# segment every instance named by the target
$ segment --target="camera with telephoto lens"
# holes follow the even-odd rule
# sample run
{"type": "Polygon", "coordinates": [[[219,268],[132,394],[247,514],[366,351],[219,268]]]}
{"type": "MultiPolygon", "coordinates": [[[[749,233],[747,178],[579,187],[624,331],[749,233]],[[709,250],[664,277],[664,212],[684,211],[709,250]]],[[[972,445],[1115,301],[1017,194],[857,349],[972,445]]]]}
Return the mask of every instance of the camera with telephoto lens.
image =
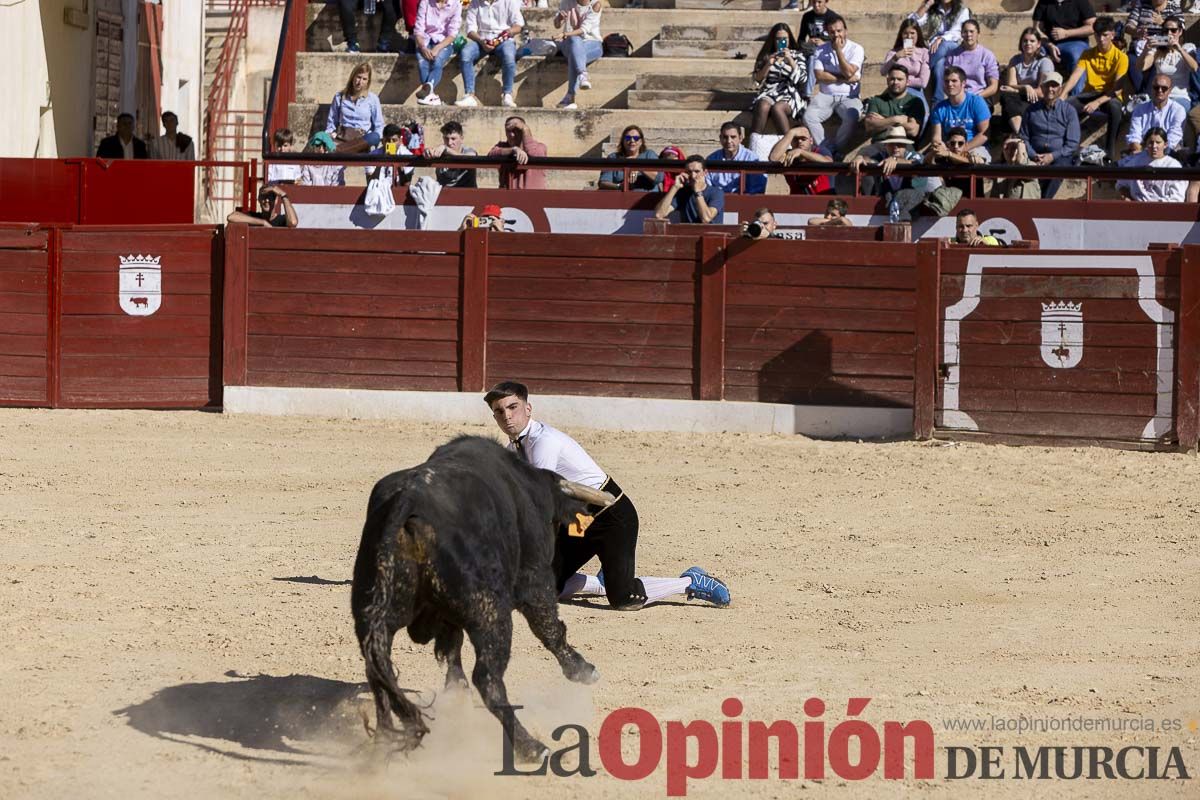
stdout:
{"type": "Polygon", "coordinates": [[[756,239],[760,238],[763,232],[763,224],[757,220],[747,223],[747,224],[744,234],[745,238],[756,239]]]}

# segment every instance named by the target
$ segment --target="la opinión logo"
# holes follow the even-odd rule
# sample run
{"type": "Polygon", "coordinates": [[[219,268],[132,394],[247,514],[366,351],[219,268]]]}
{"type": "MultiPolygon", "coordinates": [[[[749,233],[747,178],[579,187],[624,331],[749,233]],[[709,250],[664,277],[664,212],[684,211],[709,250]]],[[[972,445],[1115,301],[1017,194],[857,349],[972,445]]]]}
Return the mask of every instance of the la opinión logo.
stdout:
{"type": "MultiPolygon", "coordinates": [[[[905,744],[911,740],[912,778],[933,779],[935,742],[932,725],[925,721],[884,721],[880,730],[864,719],[846,719],[826,730],[824,700],[809,697],[802,707],[807,718],[799,727],[788,719],[768,722],[740,719],[745,707],[738,698],[727,698],[720,707],[725,719],[716,725],[705,720],[661,722],[652,712],[636,707],[619,708],[606,716],[597,736],[596,749],[602,768],[618,780],[639,781],[651,776],[665,760],[667,796],[687,796],[688,781],[710,778],[719,770],[721,780],[764,779],[770,777],[772,742],[775,748],[777,778],[784,780],[801,778],[801,752],[804,779],[824,779],[828,773],[847,780],[864,780],[882,770],[883,778],[898,780],[909,775],[905,744]],[[623,736],[636,732],[636,756],[628,761],[622,751],[623,736]],[[851,759],[851,741],[855,742],[856,759],[851,759]]],[[[503,768],[494,775],[594,776],[590,732],[581,725],[567,724],[553,730],[552,741],[564,745],[546,755],[540,763],[517,767],[509,735],[504,738],[503,768]]],[[[847,718],[861,715],[872,698],[849,698],[846,707],[847,718]]],[[[510,706],[505,716],[509,721],[521,706],[510,706]]]]}

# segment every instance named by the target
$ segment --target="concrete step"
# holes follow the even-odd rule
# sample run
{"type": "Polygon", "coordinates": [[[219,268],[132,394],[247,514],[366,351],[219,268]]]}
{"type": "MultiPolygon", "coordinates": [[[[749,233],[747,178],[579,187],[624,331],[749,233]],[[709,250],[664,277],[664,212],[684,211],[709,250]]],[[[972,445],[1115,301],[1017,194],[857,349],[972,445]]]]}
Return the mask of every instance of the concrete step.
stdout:
{"type": "Polygon", "coordinates": [[[681,74],[655,73],[642,74],[637,77],[635,89],[642,90],[677,91],[692,90],[706,90],[730,92],[753,92],[758,86],[750,75],[731,75],[727,76],[694,74],[682,75],[681,74]]]}
{"type": "Polygon", "coordinates": [[[732,59],[745,60],[747,72],[753,69],[753,60],[759,48],[758,43],[750,41],[703,39],[660,39],[652,42],[652,55],[654,59],[683,57],[688,58],[732,59]]]}
{"type": "MultiPolygon", "coordinates": [[[[326,102],[343,87],[347,76],[356,64],[364,60],[371,64],[374,75],[373,88],[384,103],[415,103],[415,94],[420,84],[416,59],[412,56],[389,54],[299,53],[297,57],[297,101],[302,102],[326,102]]],[[[594,89],[578,93],[577,102],[584,107],[625,107],[625,93],[652,64],[655,74],[671,76],[694,83],[701,75],[713,80],[740,79],[749,73],[744,63],[691,59],[654,60],[638,58],[608,58],[593,62],[588,71],[594,89]]],[[[525,106],[553,107],[566,92],[567,66],[564,58],[525,57],[519,60],[514,88],[517,102],[525,106]]],[[[498,104],[500,100],[500,77],[495,65],[484,61],[482,71],[478,73],[476,90],[484,103],[498,104]]],[[[443,101],[452,102],[464,93],[459,63],[451,59],[436,90],[443,101]]],[[[705,88],[682,85],[678,88],[705,88]]]]}
{"type": "Polygon", "coordinates": [[[741,11],[779,11],[785,3],[780,0],[674,0],[674,8],[688,10],[741,11]]]}
{"type": "Polygon", "coordinates": [[[631,109],[672,109],[745,110],[749,108],[753,100],[754,92],[741,91],[701,90],[632,90],[627,93],[627,106],[631,109]]]}
{"type": "MultiPolygon", "coordinates": [[[[646,110],[588,108],[571,111],[543,108],[508,109],[492,106],[469,109],[450,106],[429,107],[414,105],[384,104],[383,109],[385,120],[395,122],[416,119],[424,125],[431,140],[437,141],[437,129],[448,120],[457,120],[465,127],[467,145],[484,152],[503,137],[503,123],[506,118],[515,114],[525,119],[538,139],[546,144],[550,155],[578,156],[600,154],[603,143],[615,130],[619,133],[627,124],[647,124],[646,110]]],[[[691,130],[708,130],[715,150],[719,125],[732,118],[743,124],[749,122],[749,115],[723,111],[684,110],[670,112],[672,125],[691,130]]],[[[290,106],[288,123],[299,139],[306,138],[310,130],[324,129],[328,105],[314,103],[294,103],[290,106]]]]}

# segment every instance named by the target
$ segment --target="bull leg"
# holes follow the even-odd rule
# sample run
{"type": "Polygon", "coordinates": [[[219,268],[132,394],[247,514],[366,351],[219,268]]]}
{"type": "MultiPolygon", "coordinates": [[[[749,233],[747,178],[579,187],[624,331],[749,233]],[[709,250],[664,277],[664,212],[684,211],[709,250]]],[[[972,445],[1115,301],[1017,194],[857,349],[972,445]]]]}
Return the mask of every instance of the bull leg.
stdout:
{"type": "Polygon", "coordinates": [[[445,686],[447,690],[454,688],[466,689],[469,685],[462,666],[461,651],[464,637],[462,629],[454,628],[440,632],[435,642],[435,654],[438,660],[447,664],[447,670],[445,686]]]}
{"type": "Polygon", "coordinates": [[[472,680],[488,710],[500,721],[517,757],[524,761],[540,761],[549,750],[530,734],[518,720],[508,700],[503,678],[510,656],[512,625],[510,613],[502,612],[481,625],[477,622],[466,630],[476,653],[476,661],[472,675],[472,680]]]}
{"type": "MultiPolygon", "coordinates": [[[[565,676],[574,683],[594,684],[599,678],[598,670],[566,641],[566,627],[559,617],[556,599],[550,587],[546,585],[545,590],[526,589],[519,601],[518,608],[525,617],[535,637],[555,656],[565,676]]],[[[526,587],[536,585],[538,581],[530,581],[520,584],[526,587]]]]}

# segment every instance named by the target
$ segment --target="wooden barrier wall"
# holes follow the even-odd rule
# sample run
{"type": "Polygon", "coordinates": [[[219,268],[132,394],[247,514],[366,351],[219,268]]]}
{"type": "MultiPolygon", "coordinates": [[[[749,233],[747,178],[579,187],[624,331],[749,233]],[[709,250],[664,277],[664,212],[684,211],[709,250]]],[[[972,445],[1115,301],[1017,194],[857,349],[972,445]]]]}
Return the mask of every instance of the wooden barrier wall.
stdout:
{"type": "Polygon", "coordinates": [[[1006,435],[1165,443],[1174,439],[1177,345],[1176,320],[1180,307],[1180,250],[1173,248],[1137,253],[1082,254],[1077,251],[972,250],[949,248],[941,253],[942,367],[938,393],[939,429],[1006,435]]]}
{"type": "Polygon", "coordinates": [[[0,229],[0,406],[47,406],[49,393],[48,370],[50,298],[48,262],[51,234],[31,227],[7,226],[0,229]]]}
{"type": "Polygon", "coordinates": [[[213,226],[167,225],[138,227],[52,227],[45,229],[0,229],[0,405],[68,407],[202,408],[220,405],[222,395],[220,309],[223,248],[220,229],[213,226]]]}

